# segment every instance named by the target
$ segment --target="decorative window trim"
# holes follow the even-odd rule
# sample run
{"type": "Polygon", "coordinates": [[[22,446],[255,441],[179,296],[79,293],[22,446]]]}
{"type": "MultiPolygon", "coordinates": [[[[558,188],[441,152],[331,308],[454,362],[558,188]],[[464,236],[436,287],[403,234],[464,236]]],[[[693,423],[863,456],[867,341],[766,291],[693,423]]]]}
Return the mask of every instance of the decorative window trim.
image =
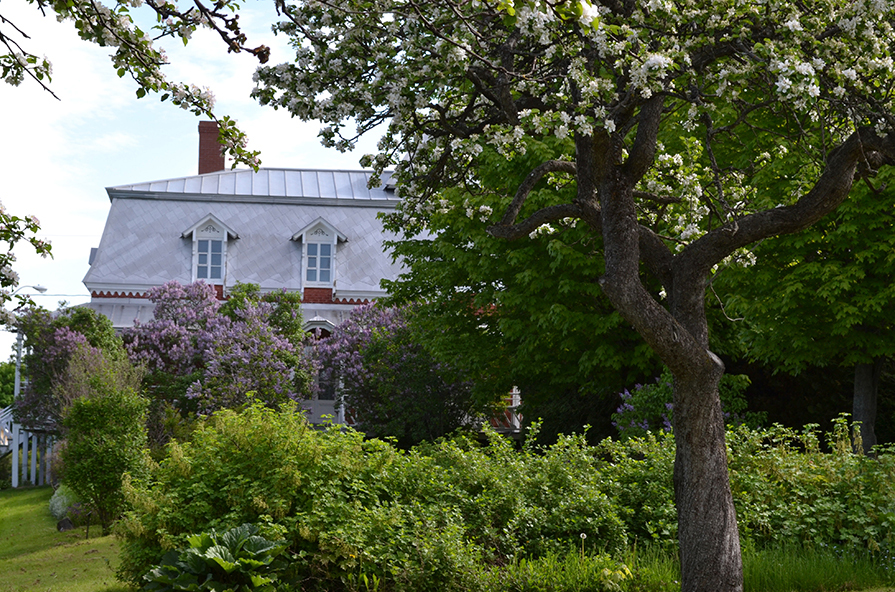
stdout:
{"type": "Polygon", "coordinates": [[[301,264],[300,276],[303,288],[309,287],[318,288],[334,288],[336,284],[338,243],[347,241],[347,237],[324,219],[320,217],[297,232],[292,236],[291,240],[302,243],[301,264]],[[326,270],[329,274],[329,280],[321,280],[318,274],[326,270]]]}
{"type": "Polygon", "coordinates": [[[193,283],[200,279],[211,285],[227,286],[228,252],[228,245],[230,241],[239,238],[238,234],[214,215],[209,213],[208,215],[182,233],[180,237],[192,240],[191,277],[193,283]],[[220,265],[220,277],[208,277],[214,274],[212,269],[220,265]],[[207,277],[199,277],[199,267],[208,268],[204,274],[207,277]],[[215,252],[215,242],[220,242],[220,252],[215,252]],[[214,255],[219,255],[220,260],[216,265],[214,255]],[[205,248],[200,251],[200,246],[205,248]]]}

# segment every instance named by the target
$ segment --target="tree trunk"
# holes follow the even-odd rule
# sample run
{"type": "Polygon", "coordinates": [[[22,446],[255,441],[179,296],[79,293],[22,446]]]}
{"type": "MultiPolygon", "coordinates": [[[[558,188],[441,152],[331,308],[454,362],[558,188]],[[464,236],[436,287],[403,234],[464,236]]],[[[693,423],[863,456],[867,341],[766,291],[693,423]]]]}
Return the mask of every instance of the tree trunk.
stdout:
{"type": "Polygon", "coordinates": [[[742,566],[736,515],[729,483],[723,416],[718,393],[718,387],[723,371],[723,364],[710,352],[708,367],[683,378],[675,376],[674,387],[674,412],[676,452],[674,471],[674,482],[678,520],[682,581],[682,592],[741,592],[743,588],[742,566]]]}
{"type": "Polygon", "coordinates": [[[877,398],[879,381],[884,362],[884,357],[877,357],[872,363],[862,364],[856,364],[855,368],[853,406],[853,421],[860,422],[860,432],[862,440],[864,453],[869,454],[877,442],[875,434],[875,425],[877,410],[877,398]]]}

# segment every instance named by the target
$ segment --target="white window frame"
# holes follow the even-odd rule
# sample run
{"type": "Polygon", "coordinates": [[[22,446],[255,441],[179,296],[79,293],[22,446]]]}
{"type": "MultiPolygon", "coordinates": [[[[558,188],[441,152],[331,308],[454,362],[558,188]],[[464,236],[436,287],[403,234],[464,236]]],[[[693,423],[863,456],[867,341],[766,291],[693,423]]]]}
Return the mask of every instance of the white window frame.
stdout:
{"type": "Polygon", "coordinates": [[[228,249],[230,240],[239,238],[237,234],[225,224],[210,214],[183,233],[182,238],[192,238],[191,278],[193,282],[201,280],[211,285],[219,285],[226,286],[228,277],[229,257],[228,249]],[[206,255],[204,266],[208,267],[207,275],[211,276],[212,261],[214,253],[212,247],[215,241],[220,242],[221,248],[220,257],[221,277],[217,278],[207,277],[199,277],[199,268],[202,255],[206,255]],[[208,251],[200,252],[200,241],[207,241],[208,251]]]}
{"type": "Polygon", "coordinates": [[[195,246],[194,267],[194,281],[199,280],[205,280],[207,283],[214,284],[216,279],[222,283],[225,279],[226,273],[226,247],[227,241],[219,238],[207,238],[199,237],[194,242],[195,246]],[[215,253],[215,247],[220,244],[220,250],[215,253]],[[219,259],[215,265],[215,254],[219,259]],[[215,271],[217,271],[217,277],[215,277],[215,271]],[[204,270],[204,274],[199,272],[204,270]],[[207,247],[203,250],[203,246],[207,247]]]}

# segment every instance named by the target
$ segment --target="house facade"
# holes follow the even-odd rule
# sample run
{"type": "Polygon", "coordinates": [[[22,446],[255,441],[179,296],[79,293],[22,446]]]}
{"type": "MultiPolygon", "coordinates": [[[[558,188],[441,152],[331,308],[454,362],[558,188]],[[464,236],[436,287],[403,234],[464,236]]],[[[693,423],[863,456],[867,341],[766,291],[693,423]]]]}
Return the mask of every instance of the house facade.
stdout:
{"type": "Polygon", "coordinates": [[[396,278],[401,268],[383,251],[383,241],[392,237],[383,230],[379,214],[392,212],[399,201],[386,176],[381,187],[367,188],[370,172],[298,169],[225,170],[213,123],[203,121],[200,125],[200,168],[199,175],[106,188],[112,204],[99,246],[91,251],[89,270],[83,281],[91,295],[90,307],[110,318],[118,330],[151,319],[154,306],[147,299],[150,288],[175,280],[183,284],[201,280],[214,286],[221,299],[236,282],[259,284],[263,292],[285,289],[301,293],[306,329],[327,332],[346,318],[354,307],[385,296],[379,280],[396,278]]]}
{"type": "MultiPolygon", "coordinates": [[[[401,268],[384,252],[383,241],[393,237],[384,231],[379,215],[393,211],[399,201],[386,176],[381,187],[368,188],[370,172],[360,171],[294,169],[225,170],[215,123],[200,123],[199,175],[106,188],[111,205],[99,246],[90,252],[90,268],[83,281],[92,299],[85,305],[108,317],[119,331],[152,319],[154,305],[147,299],[151,288],[173,280],[186,284],[201,280],[213,286],[221,300],[237,282],[258,284],[263,292],[283,290],[301,293],[305,328],[326,335],[349,315],[353,308],[385,296],[379,280],[396,278],[401,268]]],[[[303,402],[312,422],[330,414],[340,424],[346,419],[330,400],[303,402]]]]}

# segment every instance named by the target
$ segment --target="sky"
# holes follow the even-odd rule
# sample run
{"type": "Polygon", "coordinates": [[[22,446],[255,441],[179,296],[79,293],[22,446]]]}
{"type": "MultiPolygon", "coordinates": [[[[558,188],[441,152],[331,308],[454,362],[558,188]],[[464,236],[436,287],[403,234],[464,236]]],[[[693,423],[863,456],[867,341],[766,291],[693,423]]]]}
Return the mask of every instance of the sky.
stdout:
{"type": "MultiPolygon", "coordinates": [[[[53,258],[41,259],[26,244],[17,249],[14,268],[20,275],[20,286],[40,285],[47,288],[45,295],[25,287],[37,303],[53,311],[61,300],[76,305],[90,300],[82,279],[87,272],[90,248],[98,246],[110,205],[106,187],[198,174],[198,117],[152,95],[137,100],[135,82],[117,76],[109,58],[110,51],[79,39],[71,22],[58,23],[52,13],[44,18],[36,7],[21,0],[0,0],[0,13],[32,38],[21,42],[25,49],[39,56],[46,55],[54,66],[51,87],[59,101],[28,78],[17,88],[0,81],[0,200],[11,215],[35,215],[41,222],[40,237],[51,241],[53,258]]],[[[185,49],[180,43],[162,43],[171,60],[165,71],[170,80],[210,87],[215,94],[217,116],[231,115],[249,136],[249,148],[261,151],[262,166],[298,168],[359,169],[358,161],[364,151],[373,152],[377,138],[366,138],[356,152],[344,154],[322,147],[316,135],[322,125],[290,118],[288,113],[261,106],[250,98],[257,59],[247,53],[228,54],[221,40],[209,31],[198,31],[185,49]]],[[[276,16],[271,2],[245,1],[240,21],[250,46],[265,44],[272,48],[270,64],[291,60],[292,56],[284,39],[269,32],[276,16]]],[[[0,360],[6,359],[15,335],[0,330],[0,360]]]]}

